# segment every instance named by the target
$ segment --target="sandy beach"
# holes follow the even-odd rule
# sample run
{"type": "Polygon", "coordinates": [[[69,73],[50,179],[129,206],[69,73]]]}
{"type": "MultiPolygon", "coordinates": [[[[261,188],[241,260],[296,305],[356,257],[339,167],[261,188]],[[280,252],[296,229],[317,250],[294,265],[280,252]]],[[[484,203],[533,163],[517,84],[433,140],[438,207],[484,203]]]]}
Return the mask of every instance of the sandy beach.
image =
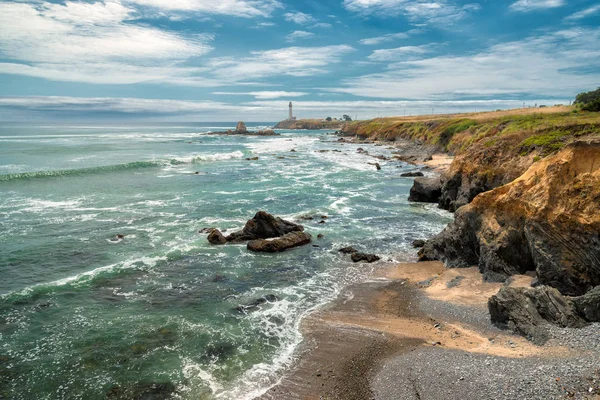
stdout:
{"type": "MultiPolygon", "coordinates": [[[[306,319],[303,324],[305,339],[296,367],[285,376],[280,384],[265,394],[262,399],[522,399],[597,398],[590,394],[599,386],[600,372],[597,354],[588,350],[600,347],[594,337],[598,332],[598,325],[579,330],[553,328],[553,339],[543,346],[537,346],[518,336],[497,328],[490,323],[486,305],[488,297],[498,291],[503,284],[483,282],[477,268],[447,269],[439,262],[397,264],[380,270],[366,282],[347,288],[335,302],[306,319]]],[[[511,281],[510,286],[527,286],[532,278],[528,276],[517,276],[511,281]]]]}

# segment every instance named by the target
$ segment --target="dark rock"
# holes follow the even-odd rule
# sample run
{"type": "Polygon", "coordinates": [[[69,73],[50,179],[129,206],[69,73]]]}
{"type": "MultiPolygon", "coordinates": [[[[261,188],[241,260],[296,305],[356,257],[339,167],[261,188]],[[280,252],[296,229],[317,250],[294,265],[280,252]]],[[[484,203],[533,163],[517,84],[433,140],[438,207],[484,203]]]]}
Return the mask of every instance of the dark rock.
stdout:
{"type": "Polygon", "coordinates": [[[248,132],[245,124],[243,121],[239,121],[236,127],[236,128],[235,132],[238,134],[244,134],[248,132]]]}
{"type": "Polygon", "coordinates": [[[226,237],[227,241],[243,241],[261,239],[265,239],[279,237],[291,232],[299,232],[304,230],[304,226],[285,221],[278,217],[277,218],[266,212],[260,211],[250,220],[248,220],[243,230],[231,234],[226,237]]]}
{"type": "Polygon", "coordinates": [[[377,170],[381,170],[381,167],[379,163],[376,163],[374,164],[377,170]]]}
{"type": "Polygon", "coordinates": [[[250,241],[247,245],[248,250],[256,252],[265,252],[270,253],[281,252],[291,248],[302,246],[311,243],[311,235],[305,232],[291,232],[278,238],[270,240],[260,239],[250,241]]]}
{"type": "Polygon", "coordinates": [[[319,220],[319,224],[324,224],[327,222],[325,220],[321,220],[320,222],[319,220]]]}
{"type": "Polygon", "coordinates": [[[206,227],[201,229],[197,232],[200,234],[203,234],[210,233],[214,230],[218,228],[215,227],[206,227]]]}
{"type": "Polygon", "coordinates": [[[587,320],[591,322],[600,322],[600,286],[598,286],[591,290],[584,295],[573,299],[579,314],[587,320]]]}
{"type": "Polygon", "coordinates": [[[267,303],[273,303],[279,300],[277,296],[272,294],[268,294],[249,303],[244,305],[240,305],[234,308],[238,311],[243,313],[247,313],[256,309],[261,305],[267,303]]]}
{"type": "Polygon", "coordinates": [[[429,178],[425,178],[421,177],[414,180],[414,184],[410,191],[409,200],[415,202],[420,202],[437,203],[441,195],[441,181],[439,177],[429,178]]]}
{"type": "Polygon", "coordinates": [[[407,173],[403,173],[399,176],[404,177],[422,177],[425,175],[421,172],[405,172],[407,173]]]}
{"type": "Polygon", "coordinates": [[[421,248],[425,246],[425,242],[426,241],[417,239],[412,242],[412,246],[415,248],[421,248]]]}
{"type": "Polygon", "coordinates": [[[563,327],[581,327],[585,325],[585,321],[579,316],[574,301],[561,295],[558,290],[545,286],[535,288],[522,288],[504,287],[495,295],[488,300],[488,307],[492,322],[503,327],[507,327],[531,340],[537,344],[544,344],[548,338],[548,334],[544,326],[547,322],[563,327]]]}
{"type": "Polygon", "coordinates": [[[369,263],[371,263],[380,260],[380,259],[381,258],[376,255],[372,254],[367,254],[358,252],[351,254],[351,258],[353,262],[358,262],[365,261],[369,263]]]}
{"type": "Polygon", "coordinates": [[[210,244],[221,245],[227,243],[227,240],[223,235],[218,229],[213,229],[210,233],[207,238],[210,244]]]}
{"type": "Polygon", "coordinates": [[[294,149],[291,149],[290,152],[298,152],[294,149]]]}
{"type": "Polygon", "coordinates": [[[362,148],[362,147],[358,147],[356,151],[359,153],[362,153],[366,151],[362,148]]]}
{"type": "Polygon", "coordinates": [[[323,220],[330,218],[326,215],[322,215],[320,218],[323,220]]]}
{"type": "Polygon", "coordinates": [[[310,215],[306,214],[308,215],[303,215],[297,218],[297,220],[313,220],[314,218],[315,217],[310,215]]]}
{"type": "Polygon", "coordinates": [[[440,197],[439,204],[441,208],[454,212],[464,205],[469,203],[479,194],[490,190],[506,182],[500,181],[494,181],[490,182],[485,178],[479,175],[470,176],[461,173],[457,173],[452,176],[443,178],[442,183],[442,193],[440,197]]]}
{"type": "Polygon", "coordinates": [[[446,287],[450,289],[451,288],[453,288],[459,286],[460,284],[465,278],[464,276],[456,276],[456,277],[446,283],[446,287]]]}
{"type": "Polygon", "coordinates": [[[354,248],[350,246],[337,250],[342,253],[347,254],[357,253],[359,251],[354,248]]]}
{"type": "Polygon", "coordinates": [[[317,237],[319,239],[321,239],[325,236],[322,234],[318,234],[317,237]]]}
{"type": "Polygon", "coordinates": [[[250,158],[246,158],[246,160],[253,161],[259,160],[259,157],[254,157],[250,158]]]}

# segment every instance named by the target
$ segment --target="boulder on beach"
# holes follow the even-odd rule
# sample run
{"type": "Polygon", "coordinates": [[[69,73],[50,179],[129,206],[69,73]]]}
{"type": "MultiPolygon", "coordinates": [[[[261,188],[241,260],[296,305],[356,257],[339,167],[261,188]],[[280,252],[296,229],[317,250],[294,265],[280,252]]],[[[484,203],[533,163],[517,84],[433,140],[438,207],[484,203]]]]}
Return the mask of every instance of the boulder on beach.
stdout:
{"type": "Polygon", "coordinates": [[[360,262],[364,261],[370,263],[380,260],[380,259],[381,258],[374,254],[369,254],[358,252],[354,252],[351,256],[352,261],[356,263],[356,262],[360,262]]]}
{"type": "Polygon", "coordinates": [[[579,314],[573,300],[560,294],[557,289],[546,286],[532,288],[522,288],[504,287],[495,295],[488,300],[488,307],[492,322],[501,326],[505,326],[538,344],[542,344],[547,341],[548,335],[544,325],[548,322],[561,327],[582,327],[587,323],[579,314]]]}
{"type": "Polygon", "coordinates": [[[226,237],[227,241],[232,241],[236,242],[280,237],[291,232],[299,232],[304,231],[304,226],[287,221],[263,211],[259,211],[252,219],[248,220],[244,228],[240,231],[232,233],[226,237]]]}
{"type": "Polygon", "coordinates": [[[411,188],[410,193],[408,200],[414,202],[418,202],[437,203],[441,196],[441,181],[439,177],[429,178],[422,178],[416,178],[414,181],[413,187],[411,188]]]}
{"type": "Polygon", "coordinates": [[[264,239],[259,239],[248,242],[247,249],[251,251],[258,252],[275,253],[284,251],[288,249],[305,245],[311,243],[311,235],[305,232],[291,232],[278,238],[268,240],[264,239]]]}

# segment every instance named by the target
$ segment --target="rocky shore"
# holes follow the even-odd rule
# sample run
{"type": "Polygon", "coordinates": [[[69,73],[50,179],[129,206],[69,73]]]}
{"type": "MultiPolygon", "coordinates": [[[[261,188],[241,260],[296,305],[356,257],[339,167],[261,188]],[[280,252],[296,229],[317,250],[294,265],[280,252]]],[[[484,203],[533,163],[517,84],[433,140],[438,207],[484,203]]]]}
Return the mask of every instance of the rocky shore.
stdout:
{"type": "Polygon", "coordinates": [[[270,129],[255,131],[248,131],[246,126],[243,121],[239,121],[237,125],[235,130],[231,130],[215,132],[209,132],[208,135],[236,135],[257,136],[280,136],[274,130],[270,129]]]}
{"type": "Polygon", "coordinates": [[[344,122],[337,120],[328,121],[324,119],[287,119],[279,122],[274,128],[277,129],[304,130],[336,129],[340,129],[344,122]]]}
{"type": "Polygon", "coordinates": [[[348,123],[342,128],[340,141],[379,143],[397,148],[395,159],[421,166],[444,158],[438,177],[416,176],[410,201],[438,203],[439,207],[456,213],[454,221],[443,232],[419,245],[419,263],[396,266],[374,281],[348,288],[338,301],[305,320],[306,343],[297,369],[262,398],[401,399],[483,398],[506,399],[596,399],[600,398],[600,243],[600,117],[599,113],[580,113],[564,107],[535,114],[529,111],[376,120],[348,123]]]}

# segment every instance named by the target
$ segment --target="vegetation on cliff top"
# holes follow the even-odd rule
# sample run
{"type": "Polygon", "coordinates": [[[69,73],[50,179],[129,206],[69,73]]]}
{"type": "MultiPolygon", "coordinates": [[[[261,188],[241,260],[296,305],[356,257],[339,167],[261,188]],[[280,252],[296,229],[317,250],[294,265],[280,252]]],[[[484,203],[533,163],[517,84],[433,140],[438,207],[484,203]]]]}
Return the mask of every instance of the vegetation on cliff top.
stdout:
{"type": "Polygon", "coordinates": [[[456,155],[468,152],[474,146],[494,148],[501,144],[505,149],[524,156],[532,154],[543,157],[554,153],[576,138],[588,136],[600,136],[600,114],[579,111],[572,108],[560,107],[557,112],[555,108],[549,108],[537,113],[530,109],[524,110],[516,110],[512,112],[433,116],[428,119],[418,118],[383,118],[366,121],[357,121],[346,124],[342,130],[347,133],[353,133],[362,139],[393,141],[402,138],[438,146],[441,151],[447,151],[456,155]]]}

